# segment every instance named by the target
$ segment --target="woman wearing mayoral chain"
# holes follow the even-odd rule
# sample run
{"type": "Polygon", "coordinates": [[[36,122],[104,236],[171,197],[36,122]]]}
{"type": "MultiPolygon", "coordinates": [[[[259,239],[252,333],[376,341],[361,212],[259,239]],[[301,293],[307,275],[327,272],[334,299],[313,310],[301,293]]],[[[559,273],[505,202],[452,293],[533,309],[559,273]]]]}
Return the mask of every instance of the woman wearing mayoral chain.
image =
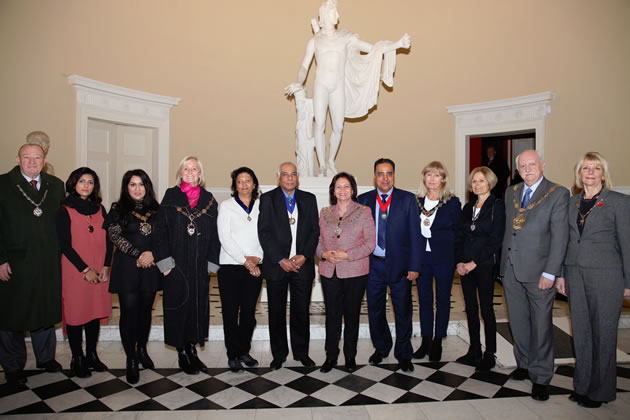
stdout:
{"type": "Polygon", "coordinates": [[[456,228],[459,222],[461,210],[460,200],[455,196],[451,194],[447,187],[448,173],[442,162],[434,161],[425,166],[422,171],[422,180],[417,198],[419,207],[419,216],[421,220],[421,238],[423,251],[421,257],[421,270],[417,283],[422,341],[420,348],[413,354],[413,358],[424,358],[428,353],[430,361],[440,361],[442,352],[442,339],[445,337],[450,315],[450,298],[455,264],[454,241],[456,228]],[[434,276],[436,293],[435,302],[436,306],[435,325],[433,308],[434,304],[433,283],[434,276]]]}
{"type": "Polygon", "coordinates": [[[68,337],[72,354],[71,369],[76,376],[82,378],[90,376],[89,367],[100,373],[108,369],[99,359],[96,351],[101,321],[111,316],[112,310],[111,296],[108,291],[109,270],[112,253],[112,245],[103,226],[106,213],[101,203],[99,178],[91,168],[81,167],[71,173],[66,183],[67,196],[57,214],[57,234],[62,255],[61,263],[62,281],[62,303],[63,325],[68,337]],[[85,328],[86,349],[85,356],[82,347],[82,335],[85,328]]]}
{"type": "Polygon", "coordinates": [[[325,373],[331,371],[337,363],[343,316],[344,326],[343,332],[345,365],[347,371],[351,372],[357,369],[355,358],[357,351],[357,344],[361,303],[365,292],[369,270],[369,257],[375,248],[376,238],[374,221],[370,209],[356,202],[357,186],[353,176],[343,171],[333,176],[329,189],[329,193],[331,206],[323,208],[320,213],[319,223],[320,229],[319,241],[316,253],[320,260],[319,269],[326,308],[326,359],[320,370],[325,373]]]}
{"type": "Polygon", "coordinates": [[[146,348],[150,333],[153,303],[157,291],[162,289],[162,276],[155,266],[153,253],[155,247],[157,212],[159,207],[151,180],[146,172],[141,169],[126,171],[122,179],[120,197],[112,206],[105,223],[109,237],[116,247],[112,268],[109,292],[118,294],[120,306],[120,322],[119,326],[121,339],[126,356],[126,381],[133,384],[139,382],[139,364],[145,369],[154,369],[154,364],[147,352],[146,348]]]}
{"type": "Polygon", "coordinates": [[[259,183],[254,171],[246,167],[239,167],[231,173],[232,198],[221,203],[217,224],[221,248],[219,260],[221,267],[218,274],[219,288],[222,307],[223,326],[229,367],[234,372],[242,371],[245,367],[255,367],[259,362],[250,355],[252,335],[256,325],[255,311],[262,284],[260,265],[263,257],[263,251],[259,241],[257,228],[259,211],[259,183]]]}
{"type": "Polygon", "coordinates": [[[570,199],[568,220],[569,228],[569,240],[564,265],[564,277],[557,278],[556,287],[560,293],[567,295],[571,312],[574,346],[576,361],[573,383],[575,389],[568,398],[584,407],[595,408],[616,398],[616,365],[617,329],[624,297],[630,297],[630,197],[611,190],[612,184],[607,160],[598,152],[589,152],[582,157],[575,168],[575,183],[579,192],[570,199]]]}
{"type": "Polygon", "coordinates": [[[163,302],[165,343],[176,348],[178,353],[179,367],[187,374],[192,375],[207,371],[207,366],[198,358],[196,344],[203,346],[208,336],[209,324],[209,273],[218,271],[220,245],[217,232],[217,204],[212,194],[203,188],[205,181],[202,163],[195,156],[187,156],[181,161],[177,171],[176,186],[167,189],[158,211],[157,244],[155,251],[156,265],[163,275],[163,302]]]}
{"type": "Polygon", "coordinates": [[[496,340],[496,322],[493,305],[494,287],[493,269],[496,264],[505,229],[505,206],[503,201],[495,197],[491,192],[497,182],[497,177],[490,168],[484,166],[473,169],[468,178],[468,188],[476,198],[470,201],[464,206],[456,232],[455,243],[455,258],[457,271],[461,277],[470,339],[470,347],[466,354],[458,358],[457,362],[473,366],[480,371],[487,371],[495,366],[496,340]],[[485,343],[485,350],[482,354],[480,335],[479,307],[484,321],[485,343]]]}

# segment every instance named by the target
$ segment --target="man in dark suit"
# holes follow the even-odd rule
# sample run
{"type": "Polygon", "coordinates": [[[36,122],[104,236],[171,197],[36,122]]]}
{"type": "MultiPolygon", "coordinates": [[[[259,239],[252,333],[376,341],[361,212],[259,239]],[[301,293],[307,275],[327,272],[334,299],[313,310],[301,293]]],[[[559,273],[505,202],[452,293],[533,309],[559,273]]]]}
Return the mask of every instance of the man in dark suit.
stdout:
{"type": "Polygon", "coordinates": [[[497,178],[497,184],[492,188],[491,193],[496,197],[502,199],[510,174],[510,170],[506,161],[502,157],[498,156],[495,146],[489,146],[486,151],[487,157],[487,162],[485,166],[489,167],[493,171],[497,178]]]}
{"type": "Polygon", "coordinates": [[[420,230],[418,206],[414,194],[394,188],[395,176],[395,164],[391,159],[381,158],[374,163],[375,181],[377,188],[359,196],[356,201],[371,208],[376,222],[376,247],[370,259],[370,270],[367,287],[368,314],[371,338],[376,351],[369,358],[370,364],[379,364],[389,353],[392,347],[392,338],[386,316],[387,287],[390,289],[395,317],[396,339],[394,354],[399,363],[398,368],[406,372],[414,370],[411,361],[413,351],[411,343],[412,327],[411,283],[419,276],[421,251],[420,240],[420,230]]]}
{"type": "Polygon", "coordinates": [[[259,239],[264,252],[262,268],[267,287],[268,297],[270,343],[273,359],[271,363],[271,369],[280,369],[288,354],[288,346],[286,332],[286,314],[287,292],[289,285],[291,293],[290,312],[290,326],[291,346],[294,359],[301,362],[304,366],[315,366],[314,362],[308,355],[310,335],[309,309],[314,273],[314,258],[319,237],[319,223],[317,203],[314,195],[297,189],[298,183],[298,175],[296,167],[293,163],[285,162],[278,169],[277,177],[279,186],[261,196],[258,226],[259,239]]]}
{"type": "Polygon", "coordinates": [[[64,197],[64,186],[62,181],[55,177],[41,172],[46,162],[43,149],[38,145],[25,144],[19,150],[17,158],[18,165],[6,174],[0,176],[0,361],[8,384],[12,386],[23,384],[28,380],[23,372],[27,356],[23,331],[29,331],[38,368],[51,372],[61,371],[62,367],[55,359],[56,340],[54,324],[61,322],[61,290],[60,255],[56,231],[56,213],[64,197]]]}
{"type": "Polygon", "coordinates": [[[502,249],[501,272],[514,346],[517,369],[509,375],[516,380],[530,379],[533,384],[531,397],[542,402],[549,398],[548,385],[553,375],[554,361],[552,313],[555,291],[554,287],[555,277],[560,276],[567,245],[569,231],[567,221],[569,193],[567,189],[549,181],[543,176],[544,164],[535,150],[526,150],[517,157],[516,161],[519,172],[524,181],[506,190],[506,226],[502,249]]]}

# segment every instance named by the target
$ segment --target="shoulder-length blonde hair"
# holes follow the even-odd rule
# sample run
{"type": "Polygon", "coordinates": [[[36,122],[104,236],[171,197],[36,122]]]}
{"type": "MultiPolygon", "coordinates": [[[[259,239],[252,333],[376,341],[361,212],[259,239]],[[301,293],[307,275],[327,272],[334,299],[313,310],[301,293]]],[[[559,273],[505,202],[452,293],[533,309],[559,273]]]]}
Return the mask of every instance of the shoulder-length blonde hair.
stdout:
{"type": "Polygon", "coordinates": [[[468,191],[472,192],[472,180],[475,174],[480,173],[484,176],[488,183],[490,188],[491,189],[495,187],[498,181],[498,180],[495,174],[489,167],[485,166],[480,166],[482,167],[477,167],[472,170],[467,179],[466,186],[468,191]]]}
{"type": "Polygon", "coordinates": [[[583,185],[580,175],[580,171],[585,161],[586,162],[597,162],[602,166],[604,178],[602,186],[607,189],[612,189],[612,183],[607,160],[604,157],[604,156],[597,152],[587,152],[578,162],[575,167],[575,186],[578,191],[583,190],[583,185]]]}
{"type": "Polygon", "coordinates": [[[203,166],[201,161],[195,156],[188,155],[184,157],[180,162],[176,174],[176,185],[180,187],[182,180],[181,172],[185,164],[190,161],[195,161],[199,167],[200,171],[199,177],[199,181],[198,185],[201,187],[205,187],[205,174],[203,166]]]}
{"type": "Polygon", "coordinates": [[[420,185],[417,194],[419,198],[425,197],[428,191],[424,183],[424,177],[427,173],[432,172],[438,172],[442,177],[442,182],[440,187],[439,196],[441,200],[447,201],[453,196],[448,188],[448,172],[445,166],[441,162],[437,161],[433,161],[426,165],[422,170],[421,174],[422,176],[420,185]]]}

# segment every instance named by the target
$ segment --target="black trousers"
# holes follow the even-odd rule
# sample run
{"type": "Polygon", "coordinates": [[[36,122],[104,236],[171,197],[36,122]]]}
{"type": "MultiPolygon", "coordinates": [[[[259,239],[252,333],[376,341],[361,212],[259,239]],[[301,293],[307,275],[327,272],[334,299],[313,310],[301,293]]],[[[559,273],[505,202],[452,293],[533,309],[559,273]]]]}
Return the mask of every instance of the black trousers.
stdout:
{"type": "Polygon", "coordinates": [[[481,347],[480,332],[479,307],[484,321],[485,340],[486,351],[496,353],[496,320],[493,305],[494,285],[493,264],[486,264],[484,265],[479,265],[471,272],[467,275],[461,278],[462,287],[465,303],[465,308],[470,336],[470,347],[481,347]]]}
{"type": "Polygon", "coordinates": [[[294,358],[298,359],[308,355],[310,335],[310,329],[309,311],[313,279],[308,280],[300,277],[298,273],[282,271],[282,276],[271,280],[266,279],[268,298],[270,345],[273,358],[282,360],[288,356],[288,346],[286,330],[286,316],[287,294],[290,285],[291,300],[290,305],[290,326],[291,346],[294,358]]]}
{"type": "Polygon", "coordinates": [[[82,344],[82,339],[83,329],[85,329],[86,343],[86,353],[95,353],[100,331],[100,319],[94,319],[82,325],[66,325],[66,329],[69,343],[73,357],[79,357],[83,355],[82,344]]]}
{"type": "Polygon", "coordinates": [[[256,324],[255,312],[262,285],[262,277],[253,277],[243,265],[221,265],[218,275],[219,289],[222,307],[222,315],[226,349],[228,358],[235,358],[249,353],[251,346],[251,340],[256,324]]]}
{"type": "Polygon", "coordinates": [[[339,352],[339,340],[341,335],[342,317],[344,322],[344,344],[343,349],[345,360],[356,357],[361,305],[366,288],[368,275],[349,278],[338,278],[335,272],[331,278],[321,276],[322,286],[326,308],[326,336],[325,347],[327,359],[337,360],[339,352]]]}
{"type": "Polygon", "coordinates": [[[146,345],[150,333],[152,314],[152,309],[156,293],[153,291],[139,291],[131,293],[119,293],[120,311],[120,319],[119,326],[121,339],[127,358],[136,358],[136,344],[146,345]]]}
{"type": "MultiPolygon", "coordinates": [[[[23,331],[10,331],[0,330],[0,364],[5,372],[13,372],[21,370],[25,367],[27,355],[23,331]]],[[[36,363],[41,364],[45,363],[55,358],[56,342],[55,329],[53,325],[49,327],[36,330],[30,332],[36,363]]]]}

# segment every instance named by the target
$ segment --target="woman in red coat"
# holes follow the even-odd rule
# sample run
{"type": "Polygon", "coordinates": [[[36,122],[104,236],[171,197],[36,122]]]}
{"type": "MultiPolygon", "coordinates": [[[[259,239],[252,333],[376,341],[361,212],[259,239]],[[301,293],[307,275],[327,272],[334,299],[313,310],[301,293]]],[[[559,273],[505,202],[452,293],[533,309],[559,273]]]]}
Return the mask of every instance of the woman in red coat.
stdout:
{"type": "Polygon", "coordinates": [[[346,370],[351,372],[356,370],[356,356],[361,303],[365,292],[369,270],[369,257],[375,248],[376,240],[375,227],[370,208],[357,203],[357,186],[354,177],[343,171],[334,176],[329,188],[330,201],[332,205],[321,210],[319,222],[320,228],[319,242],[316,253],[320,260],[319,267],[326,308],[326,360],[319,371],[327,373],[337,364],[342,316],[344,320],[344,353],[346,370]]]}
{"type": "Polygon", "coordinates": [[[72,172],[66,183],[66,197],[57,215],[57,231],[62,257],[61,265],[62,271],[62,319],[64,328],[67,333],[72,353],[71,369],[77,377],[90,377],[89,367],[100,372],[108,369],[99,359],[96,352],[101,319],[111,316],[112,311],[111,296],[108,291],[109,268],[112,254],[112,247],[103,228],[105,210],[101,204],[99,178],[91,168],[81,167],[72,172]],[[82,348],[82,332],[84,328],[86,337],[86,355],[82,348]]]}

